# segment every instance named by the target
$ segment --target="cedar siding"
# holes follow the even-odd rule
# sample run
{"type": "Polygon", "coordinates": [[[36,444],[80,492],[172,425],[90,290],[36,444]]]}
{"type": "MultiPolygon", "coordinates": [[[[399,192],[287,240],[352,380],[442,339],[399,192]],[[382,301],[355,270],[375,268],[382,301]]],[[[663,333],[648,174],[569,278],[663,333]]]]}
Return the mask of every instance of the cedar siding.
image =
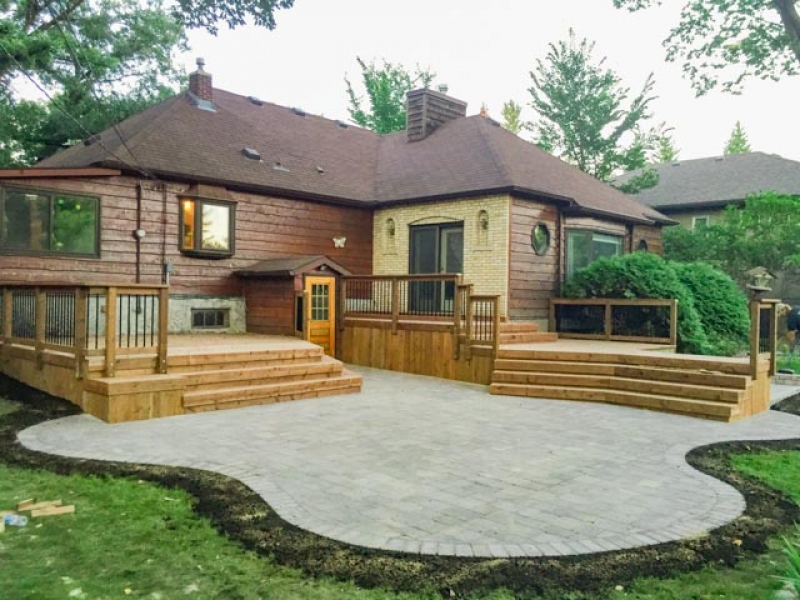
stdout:
{"type": "Polygon", "coordinates": [[[6,254],[2,255],[3,279],[9,281],[134,283],[136,276],[136,240],[133,233],[139,227],[147,233],[140,243],[140,283],[161,283],[164,262],[172,263],[173,269],[170,279],[171,294],[242,295],[242,282],[232,273],[264,258],[279,256],[327,255],[355,273],[370,273],[372,268],[372,214],[370,210],[240,192],[229,192],[235,203],[235,255],[229,258],[219,259],[196,258],[181,253],[178,246],[179,212],[179,196],[189,188],[188,184],[168,182],[164,193],[161,182],[143,181],[140,220],[137,225],[136,194],[137,178],[120,176],[100,179],[45,179],[4,181],[3,185],[23,188],[66,191],[100,198],[101,234],[99,258],[68,257],[47,255],[33,256],[6,254]],[[333,236],[346,236],[346,248],[334,248],[333,236]]]}
{"type": "Polygon", "coordinates": [[[552,204],[514,198],[511,203],[508,317],[513,320],[531,320],[543,323],[547,323],[550,298],[558,294],[561,247],[558,230],[558,209],[552,204]],[[536,254],[531,245],[531,231],[538,222],[544,223],[550,231],[551,240],[549,249],[541,256],[536,254]]]}

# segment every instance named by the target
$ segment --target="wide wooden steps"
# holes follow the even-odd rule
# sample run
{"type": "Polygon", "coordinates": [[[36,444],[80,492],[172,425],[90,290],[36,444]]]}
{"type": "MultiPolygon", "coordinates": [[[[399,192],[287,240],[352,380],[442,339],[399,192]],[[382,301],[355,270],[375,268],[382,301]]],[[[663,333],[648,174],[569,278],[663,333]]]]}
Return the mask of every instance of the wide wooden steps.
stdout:
{"type": "Polygon", "coordinates": [[[746,360],[668,354],[657,352],[606,353],[558,349],[548,350],[545,345],[538,349],[506,347],[499,349],[489,393],[537,398],[602,402],[696,416],[727,421],[735,420],[767,408],[769,403],[767,370],[769,364],[759,364],[759,372],[767,385],[759,384],[749,376],[749,364],[746,360]]]}
{"type": "Polygon", "coordinates": [[[556,332],[544,332],[540,331],[539,325],[532,322],[508,321],[501,321],[499,327],[499,344],[504,345],[510,344],[531,343],[541,343],[555,341],[559,338],[556,332]]]}
{"type": "Polygon", "coordinates": [[[100,365],[90,360],[85,387],[84,400],[95,404],[110,403],[104,414],[118,413],[120,417],[111,416],[106,420],[115,421],[233,408],[338,394],[360,392],[362,383],[361,376],[345,369],[340,361],[325,355],[321,348],[311,344],[294,342],[286,347],[265,349],[241,348],[235,344],[229,347],[212,344],[207,348],[197,348],[169,354],[167,375],[154,374],[155,363],[153,358],[133,355],[119,356],[115,363],[115,377],[104,377],[100,365]],[[142,400],[128,409],[125,397],[142,400]],[[164,407],[168,396],[170,407],[164,407]]]}

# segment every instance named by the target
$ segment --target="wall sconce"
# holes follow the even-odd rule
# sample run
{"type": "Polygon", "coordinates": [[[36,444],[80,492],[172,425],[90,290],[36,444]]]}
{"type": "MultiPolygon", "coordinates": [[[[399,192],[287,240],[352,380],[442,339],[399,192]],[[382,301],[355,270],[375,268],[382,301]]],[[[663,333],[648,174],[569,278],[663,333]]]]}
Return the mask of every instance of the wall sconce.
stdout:
{"type": "Polygon", "coordinates": [[[395,223],[393,219],[389,219],[387,222],[387,232],[389,236],[394,236],[395,234],[395,223]]]}
{"type": "Polygon", "coordinates": [[[137,229],[133,232],[133,236],[138,240],[142,240],[146,235],[146,231],[143,229],[137,229]]]}
{"type": "Polygon", "coordinates": [[[338,236],[333,238],[334,248],[344,248],[345,246],[346,240],[347,238],[343,236],[338,236]]]}
{"type": "Polygon", "coordinates": [[[486,213],[482,213],[479,218],[479,224],[481,229],[484,230],[488,230],[489,223],[488,216],[486,213]]]}

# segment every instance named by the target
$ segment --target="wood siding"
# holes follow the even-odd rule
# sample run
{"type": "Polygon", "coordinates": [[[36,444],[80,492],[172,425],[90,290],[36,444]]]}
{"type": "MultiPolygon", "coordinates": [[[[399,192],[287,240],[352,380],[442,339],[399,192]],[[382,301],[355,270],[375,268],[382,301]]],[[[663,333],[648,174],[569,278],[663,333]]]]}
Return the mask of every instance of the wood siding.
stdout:
{"type": "Polygon", "coordinates": [[[558,224],[558,211],[556,207],[549,204],[514,198],[511,204],[510,233],[509,289],[508,312],[509,319],[547,322],[549,311],[549,299],[558,294],[559,282],[559,259],[561,252],[558,224]],[[550,247],[544,255],[536,255],[531,245],[531,235],[533,227],[541,221],[548,227],[551,237],[550,247]]]}
{"type": "Polygon", "coordinates": [[[295,278],[290,279],[256,280],[245,281],[244,292],[247,304],[247,331],[252,333],[295,336],[294,318],[295,296],[295,278]]]}
{"type": "Polygon", "coordinates": [[[641,239],[647,243],[648,251],[659,255],[663,255],[663,249],[662,232],[661,227],[640,225],[635,225],[632,230],[632,248],[635,252],[641,239]]]}
{"type": "MultiPolygon", "coordinates": [[[[178,250],[179,195],[188,189],[188,184],[166,183],[166,195],[159,182],[142,181],[141,224],[146,234],[140,245],[140,270],[142,283],[161,283],[164,262],[172,263],[174,269],[170,279],[171,292],[181,294],[242,295],[242,283],[232,272],[263,259],[282,256],[326,255],[358,274],[370,273],[372,268],[372,210],[245,193],[230,192],[236,204],[235,227],[235,256],[221,260],[189,257],[178,250]],[[334,248],[333,236],[347,237],[346,248],[334,248]]],[[[101,201],[101,258],[65,257],[0,254],[0,265],[5,281],[35,281],[133,283],[136,277],[136,240],[133,233],[137,226],[136,178],[120,176],[107,178],[12,180],[3,183],[32,189],[59,190],[99,197],[101,201]]]]}

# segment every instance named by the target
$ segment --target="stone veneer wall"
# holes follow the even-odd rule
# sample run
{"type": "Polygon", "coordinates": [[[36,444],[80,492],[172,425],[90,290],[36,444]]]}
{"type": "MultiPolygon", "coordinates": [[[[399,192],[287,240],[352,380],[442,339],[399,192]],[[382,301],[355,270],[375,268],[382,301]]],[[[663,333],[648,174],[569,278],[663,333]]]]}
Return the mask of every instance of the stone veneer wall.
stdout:
{"type": "Polygon", "coordinates": [[[169,314],[169,333],[246,333],[246,305],[244,297],[229,296],[182,295],[170,295],[169,314]],[[192,329],[191,309],[207,309],[209,308],[229,309],[229,327],[216,329],[192,329]]]}
{"type": "Polygon", "coordinates": [[[409,272],[409,227],[415,225],[448,223],[463,221],[464,229],[464,282],[474,284],[473,294],[501,295],[500,310],[502,316],[507,314],[509,258],[509,239],[510,197],[503,195],[460,199],[392,207],[378,210],[374,214],[373,270],[375,275],[403,275],[409,272]],[[488,221],[488,227],[483,229],[480,222],[483,215],[488,221]],[[391,218],[394,228],[394,235],[389,234],[391,218]]]}

